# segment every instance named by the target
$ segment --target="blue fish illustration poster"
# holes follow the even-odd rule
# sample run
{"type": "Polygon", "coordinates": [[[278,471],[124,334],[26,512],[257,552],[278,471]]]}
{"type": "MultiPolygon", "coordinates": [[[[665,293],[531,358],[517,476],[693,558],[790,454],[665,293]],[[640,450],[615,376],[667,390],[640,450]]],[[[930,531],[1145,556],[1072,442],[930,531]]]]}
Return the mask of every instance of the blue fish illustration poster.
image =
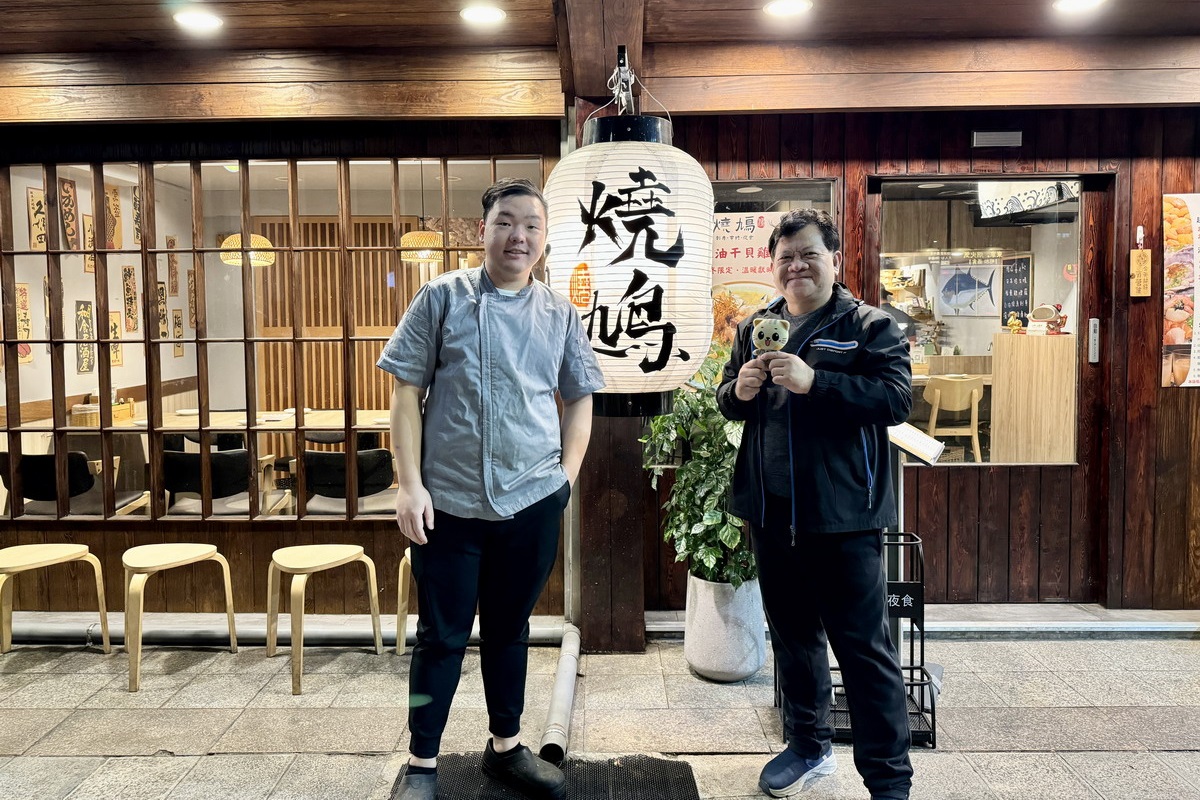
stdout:
{"type": "Polygon", "coordinates": [[[937,300],[939,317],[1000,317],[999,303],[1002,283],[997,280],[1001,265],[997,263],[983,265],[941,266],[937,281],[937,300]]]}

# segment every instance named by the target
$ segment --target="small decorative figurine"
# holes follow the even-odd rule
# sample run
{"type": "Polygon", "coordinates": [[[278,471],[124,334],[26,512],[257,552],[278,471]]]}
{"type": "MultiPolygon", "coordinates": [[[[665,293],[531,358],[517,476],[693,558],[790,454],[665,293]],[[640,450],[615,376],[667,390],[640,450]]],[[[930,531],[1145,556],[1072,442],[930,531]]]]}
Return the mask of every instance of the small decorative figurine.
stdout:
{"type": "Polygon", "coordinates": [[[772,318],[756,318],[753,323],[753,330],[752,337],[754,345],[755,357],[764,352],[781,350],[786,344],[788,340],[790,324],[787,320],[772,318]]]}
{"type": "Polygon", "coordinates": [[[1008,318],[1006,324],[1011,334],[1020,334],[1025,332],[1021,321],[1016,311],[1009,311],[1008,318]]]}
{"type": "Polygon", "coordinates": [[[1030,314],[1030,320],[1045,321],[1047,335],[1064,335],[1067,319],[1067,315],[1062,314],[1062,304],[1056,303],[1054,304],[1043,304],[1035,308],[1030,314]]]}

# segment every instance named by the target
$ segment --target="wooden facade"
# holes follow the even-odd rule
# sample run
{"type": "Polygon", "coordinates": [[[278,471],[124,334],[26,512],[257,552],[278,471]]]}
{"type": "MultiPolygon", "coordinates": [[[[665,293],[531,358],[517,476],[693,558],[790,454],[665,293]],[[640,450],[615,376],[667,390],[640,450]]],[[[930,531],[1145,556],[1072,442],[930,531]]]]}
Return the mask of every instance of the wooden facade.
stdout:
{"type": "MultiPolygon", "coordinates": [[[[1158,387],[1162,335],[1161,193],[1200,191],[1200,111],[1180,106],[1200,96],[1200,13],[1176,4],[1130,1],[1093,32],[1111,39],[1048,38],[1030,4],[972,4],[940,0],[914,15],[906,4],[846,0],[839,15],[814,19],[805,42],[719,0],[528,0],[509,7],[515,23],[504,43],[461,37],[449,3],[425,0],[408,15],[362,16],[358,25],[339,25],[343,10],[370,12],[362,2],[234,3],[229,50],[191,49],[180,41],[152,38],[170,28],[148,18],[144,3],[62,1],[54,14],[27,20],[0,44],[0,135],[7,161],[32,164],[133,160],[541,155],[549,168],[559,154],[561,117],[574,96],[602,102],[616,44],[626,44],[646,87],[676,116],[676,144],[696,157],[713,180],[831,179],[846,253],[845,279],[856,293],[877,297],[881,220],[880,180],[908,176],[1082,175],[1085,181],[1082,267],[1088,277],[1080,314],[1102,320],[1102,364],[1080,367],[1079,466],[908,467],[905,478],[905,526],[926,538],[928,599],[957,602],[1097,601],[1112,607],[1200,608],[1200,392],[1158,387]],[[1125,264],[1138,225],[1144,226],[1155,266],[1152,297],[1130,298],[1125,264]],[[1014,150],[971,149],[972,129],[1021,129],[1025,144],[1014,150]]],[[[654,492],[638,469],[637,425],[599,419],[579,487],[584,504],[581,557],[585,643],[593,650],[638,648],[645,608],[682,608],[686,575],[660,537],[659,510],[670,481],[654,492]]],[[[120,574],[119,554],[134,544],[183,539],[215,542],[234,564],[239,607],[262,612],[266,560],[275,546],[316,541],[360,542],[377,561],[385,607],[392,605],[401,543],[391,522],[79,523],[0,522],[0,544],[75,540],[91,545],[113,577],[120,574]]],[[[70,564],[27,575],[17,582],[16,607],[58,610],[90,608],[86,576],[70,564]]],[[[174,582],[150,583],[149,610],[216,611],[215,575],[185,567],[174,582]]],[[[357,582],[333,573],[314,577],[313,612],[357,612],[366,606],[357,582]]],[[[560,568],[536,613],[562,613],[563,588],[560,568]]],[[[110,578],[110,608],[120,609],[119,582],[110,578]]]]}

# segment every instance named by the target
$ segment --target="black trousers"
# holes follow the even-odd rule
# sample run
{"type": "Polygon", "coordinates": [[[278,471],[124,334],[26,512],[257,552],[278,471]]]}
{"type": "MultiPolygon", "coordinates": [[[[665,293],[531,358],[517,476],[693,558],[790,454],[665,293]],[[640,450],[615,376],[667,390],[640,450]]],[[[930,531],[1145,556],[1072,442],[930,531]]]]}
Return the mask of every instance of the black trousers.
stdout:
{"type": "Polygon", "coordinates": [[[752,527],[752,537],[783,702],[786,738],[790,748],[805,758],[817,758],[831,740],[834,732],[829,719],[832,689],[826,643],[830,644],[841,669],[850,711],[855,765],[872,795],[908,797],[912,773],[905,689],[897,652],[888,634],[881,531],[873,530],[832,534],[797,534],[794,546],[789,530],[791,510],[790,499],[768,496],[765,528],[752,527]]]}
{"type": "Polygon", "coordinates": [[[419,603],[417,641],[412,654],[409,697],[410,753],[419,758],[436,758],[460,674],[478,603],[480,626],[481,667],[491,733],[502,738],[519,734],[527,672],[529,617],[549,577],[556,557],[561,515],[571,494],[567,483],[555,493],[516,514],[512,519],[495,521],[463,518],[437,511],[426,545],[411,545],[412,565],[419,603]]]}

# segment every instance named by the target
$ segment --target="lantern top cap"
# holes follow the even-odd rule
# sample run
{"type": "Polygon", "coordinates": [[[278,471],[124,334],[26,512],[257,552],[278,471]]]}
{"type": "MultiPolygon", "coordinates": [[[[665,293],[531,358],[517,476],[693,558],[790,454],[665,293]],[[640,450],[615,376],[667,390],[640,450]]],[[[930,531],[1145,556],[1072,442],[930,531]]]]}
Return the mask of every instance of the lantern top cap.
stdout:
{"type": "Polygon", "coordinates": [[[656,143],[672,145],[672,123],[666,118],[644,115],[620,115],[618,116],[600,117],[589,119],[584,124],[582,136],[582,146],[608,142],[633,142],[656,143]]]}

